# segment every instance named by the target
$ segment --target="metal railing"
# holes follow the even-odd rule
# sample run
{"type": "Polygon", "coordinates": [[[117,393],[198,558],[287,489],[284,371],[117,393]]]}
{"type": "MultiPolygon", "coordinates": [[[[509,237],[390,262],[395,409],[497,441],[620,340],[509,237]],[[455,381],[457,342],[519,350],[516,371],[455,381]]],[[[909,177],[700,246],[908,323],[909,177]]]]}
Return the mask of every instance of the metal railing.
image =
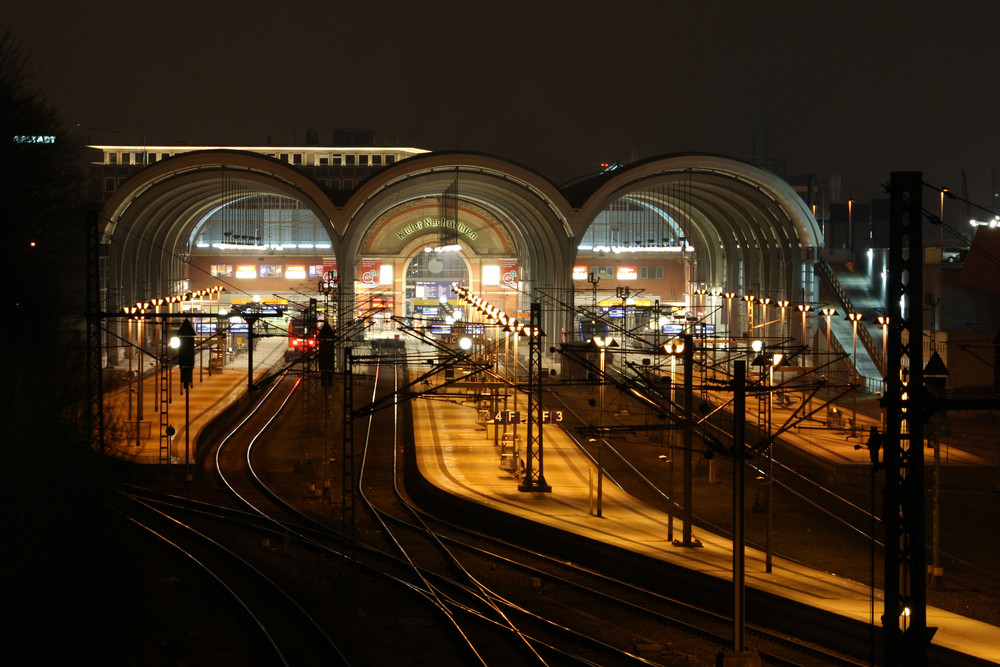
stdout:
{"type": "MultiPolygon", "coordinates": [[[[833,269],[825,260],[821,259],[814,264],[815,273],[821,277],[835,294],[843,307],[849,312],[857,312],[851,300],[837,278],[833,269]]],[[[858,337],[875,365],[876,369],[882,369],[884,362],[882,351],[872,338],[867,328],[863,325],[858,325],[858,337]]]]}

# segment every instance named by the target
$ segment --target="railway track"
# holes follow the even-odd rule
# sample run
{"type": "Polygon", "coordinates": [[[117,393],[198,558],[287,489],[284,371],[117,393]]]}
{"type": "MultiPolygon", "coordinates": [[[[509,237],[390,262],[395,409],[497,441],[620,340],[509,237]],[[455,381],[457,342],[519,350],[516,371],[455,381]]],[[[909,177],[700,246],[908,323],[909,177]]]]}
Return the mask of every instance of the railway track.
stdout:
{"type": "MultiPolygon", "coordinates": [[[[334,500],[303,492],[307,484],[291,465],[274,465],[275,460],[293,460],[289,435],[296,427],[297,383],[283,379],[214,453],[217,490],[206,502],[134,489],[129,493],[163,516],[185,516],[207,533],[222,534],[246,551],[262,551],[261,572],[273,577],[310,619],[330,637],[338,660],[348,664],[422,664],[432,654],[436,664],[666,665],[705,664],[730,643],[730,620],[610,573],[583,567],[439,518],[414,504],[403,485],[406,404],[395,404],[365,421],[357,465],[357,495],[363,511],[356,513],[355,542],[349,542],[340,530],[341,509],[334,500]],[[286,448],[285,459],[260,452],[286,448]]],[[[765,665],[857,665],[859,661],[761,628],[748,628],[748,644],[760,653],[765,665]]],[[[396,389],[401,368],[383,364],[372,368],[371,394],[358,397],[359,404],[396,389]]]]}

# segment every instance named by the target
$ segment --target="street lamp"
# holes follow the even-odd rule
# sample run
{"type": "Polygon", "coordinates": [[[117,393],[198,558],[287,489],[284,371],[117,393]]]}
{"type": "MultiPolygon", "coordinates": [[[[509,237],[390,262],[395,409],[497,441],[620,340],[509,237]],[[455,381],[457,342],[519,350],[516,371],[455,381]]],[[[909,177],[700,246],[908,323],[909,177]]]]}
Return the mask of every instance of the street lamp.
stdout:
{"type": "Polygon", "coordinates": [[[591,341],[599,350],[599,367],[600,371],[599,386],[599,419],[598,428],[600,436],[598,440],[597,483],[597,499],[596,516],[602,517],[602,489],[603,473],[602,458],[604,439],[604,418],[605,396],[605,367],[606,349],[618,347],[618,342],[611,336],[594,336],[591,341]]]}

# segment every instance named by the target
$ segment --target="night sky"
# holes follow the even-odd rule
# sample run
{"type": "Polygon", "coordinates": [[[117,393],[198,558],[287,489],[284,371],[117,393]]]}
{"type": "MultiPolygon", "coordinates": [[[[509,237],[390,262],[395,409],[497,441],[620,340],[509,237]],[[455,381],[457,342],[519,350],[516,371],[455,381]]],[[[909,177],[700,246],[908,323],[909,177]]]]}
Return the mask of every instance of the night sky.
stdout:
{"type": "Polygon", "coordinates": [[[487,152],[527,165],[559,183],[597,169],[600,161],[628,161],[635,147],[639,157],[689,151],[745,156],[753,151],[753,91],[768,90],[767,154],[787,158],[789,174],[843,175],[845,182],[877,191],[892,170],[923,170],[926,180],[959,190],[965,168],[972,198],[988,204],[992,169],[1000,166],[1000,3],[990,0],[971,2],[731,2],[483,2],[479,1],[365,2],[180,0],[176,2],[16,0],[0,10],[0,22],[11,24],[37,69],[35,81],[68,121],[91,129],[93,141],[240,145],[304,143],[306,129],[318,129],[321,144],[330,144],[333,128],[373,128],[378,144],[487,152]]]}

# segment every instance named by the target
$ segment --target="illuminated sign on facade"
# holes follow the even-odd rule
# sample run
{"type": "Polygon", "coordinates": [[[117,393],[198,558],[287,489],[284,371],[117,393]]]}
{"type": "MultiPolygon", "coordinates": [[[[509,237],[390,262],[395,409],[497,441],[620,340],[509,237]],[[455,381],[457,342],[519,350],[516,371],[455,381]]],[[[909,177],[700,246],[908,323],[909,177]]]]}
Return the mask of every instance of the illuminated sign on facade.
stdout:
{"type": "Polygon", "coordinates": [[[574,266],[572,270],[572,280],[588,280],[588,266],[574,266]]]}
{"type": "Polygon", "coordinates": [[[235,277],[237,278],[252,279],[257,277],[257,269],[256,265],[238,265],[236,268],[236,272],[235,277]]]}
{"type": "Polygon", "coordinates": [[[618,266],[617,269],[616,278],[620,280],[633,280],[638,278],[637,269],[633,266],[618,266]]]}
{"type": "Polygon", "coordinates": [[[16,135],[12,138],[14,143],[39,144],[54,144],[57,138],[53,135],[16,135]]]}
{"type": "Polygon", "coordinates": [[[285,268],[285,278],[298,280],[306,278],[306,269],[305,265],[287,265],[285,268]]]}
{"type": "Polygon", "coordinates": [[[440,218],[424,218],[408,224],[396,231],[397,238],[402,239],[412,233],[425,229],[439,228],[454,229],[459,233],[467,236],[474,241],[477,237],[477,232],[463,223],[455,220],[440,218]]]}

